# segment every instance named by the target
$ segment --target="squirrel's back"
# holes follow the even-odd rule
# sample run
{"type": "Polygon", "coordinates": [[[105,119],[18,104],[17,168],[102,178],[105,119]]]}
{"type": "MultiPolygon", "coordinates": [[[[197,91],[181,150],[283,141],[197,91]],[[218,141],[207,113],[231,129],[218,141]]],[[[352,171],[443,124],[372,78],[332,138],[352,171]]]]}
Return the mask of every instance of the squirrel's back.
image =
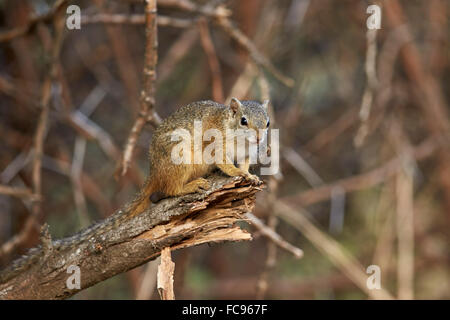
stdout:
{"type": "Polygon", "coordinates": [[[192,130],[194,125],[194,121],[201,121],[208,125],[210,121],[214,121],[214,122],[222,120],[225,116],[229,114],[229,107],[225,105],[209,100],[205,100],[191,103],[181,107],[165,119],[163,121],[154,132],[152,142],[158,142],[160,137],[165,134],[171,133],[175,130],[180,128],[188,130],[192,130]]]}
{"type": "MultiPolygon", "coordinates": [[[[51,242],[55,250],[64,250],[77,247],[81,243],[98,237],[128,219],[145,211],[150,206],[150,197],[155,193],[159,192],[167,196],[173,196],[196,192],[200,189],[208,188],[208,183],[203,177],[214,165],[194,164],[186,164],[176,165],[170,159],[172,147],[178,142],[171,141],[171,133],[178,129],[185,129],[192,135],[195,120],[202,121],[203,130],[211,128],[223,131],[232,125],[232,119],[234,113],[234,121],[244,114],[248,117],[248,125],[264,128],[268,127],[267,102],[262,105],[253,101],[245,101],[241,102],[236,99],[232,99],[232,104],[228,106],[211,101],[204,101],[194,102],[182,107],[165,119],[154,132],[150,146],[150,173],[144,185],[137,196],[113,215],[102,222],[93,225],[79,232],[73,236],[51,242]]],[[[0,283],[7,280],[22,270],[37,262],[44,253],[40,246],[29,251],[26,256],[17,260],[8,268],[0,273],[0,283]]],[[[243,175],[249,176],[247,170],[243,171],[231,165],[220,169],[230,176],[243,175]]]]}

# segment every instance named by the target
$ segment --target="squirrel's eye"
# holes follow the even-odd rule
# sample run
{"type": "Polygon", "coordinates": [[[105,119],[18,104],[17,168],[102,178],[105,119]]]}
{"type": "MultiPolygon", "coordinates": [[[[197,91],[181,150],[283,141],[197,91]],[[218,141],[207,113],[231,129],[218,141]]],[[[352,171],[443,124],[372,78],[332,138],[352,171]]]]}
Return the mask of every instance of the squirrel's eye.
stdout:
{"type": "Polygon", "coordinates": [[[246,118],[244,117],[242,117],[241,120],[241,125],[246,125],[244,126],[248,125],[248,122],[246,118]]]}
{"type": "Polygon", "coordinates": [[[268,128],[270,124],[270,120],[268,120],[267,124],[267,128],[268,128]]]}

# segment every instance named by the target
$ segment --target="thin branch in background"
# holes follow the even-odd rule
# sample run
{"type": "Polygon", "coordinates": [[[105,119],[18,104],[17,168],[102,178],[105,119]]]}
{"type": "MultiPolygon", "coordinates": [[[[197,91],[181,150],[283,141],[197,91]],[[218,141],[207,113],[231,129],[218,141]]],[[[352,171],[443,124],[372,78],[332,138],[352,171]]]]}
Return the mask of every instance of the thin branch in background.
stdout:
{"type": "Polygon", "coordinates": [[[234,40],[245,49],[249,52],[251,57],[257,65],[261,66],[274,76],[275,78],[288,87],[294,87],[294,81],[291,77],[286,76],[275,67],[270,60],[266,58],[250,40],[247,36],[234,26],[228,18],[223,16],[219,16],[216,21],[221,28],[234,40]]]}
{"type": "Polygon", "coordinates": [[[304,20],[305,16],[311,1],[309,0],[295,0],[292,1],[288,10],[286,18],[284,22],[284,25],[287,30],[292,33],[299,29],[301,25],[304,20]]]}
{"type": "Polygon", "coordinates": [[[304,149],[311,153],[314,153],[319,151],[336,140],[343,133],[354,125],[358,118],[357,112],[352,108],[343,114],[336,120],[328,124],[319,130],[316,135],[305,144],[304,149]]]}
{"type": "MultiPolygon", "coordinates": [[[[68,117],[69,123],[73,123],[86,130],[90,137],[96,139],[104,151],[113,159],[117,159],[119,152],[109,135],[102,128],[95,124],[88,118],[96,109],[104,97],[106,93],[98,84],[90,93],[82,103],[78,109],[70,113],[68,117]]],[[[85,138],[77,136],[75,141],[72,164],[70,170],[70,178],[72,183],[75,203],[81,226],[86,227],[90,224],[90,220],[82,181],[84,160],[87,142],[85,138]]]]}
{"type": "MultiPolygon", "coordinates": [[[[418,89],[413,92],[417,96],[418,104],[421,108],[429,131],[432,135],[439,136],[444,136],[448,143],[450,132],[449,114],[446,100],[439,83],[436,79],[424,66],[420,51],[417,47],[413,40],[403,46],[400,54],[405,72],[413,85],[418,89]]],[[[442,187],[445,204],[448,212],[450,209],[450,149],[446,148],[441,148],[438,153],[439,161],[438,169],[440,182],[442,187]]],[[[408,38],[413,39],[411,30],[409,26],[401,5],[397,0],[384,2],[385,14],[388,21],[394,28],[405,24],[405,32],[408,38]]]]}
{"type": "Polygon", "coordinates": [[[393,79],[395,68],[395,64],[401,49],[404,45],[412,40],[411,35],[408,31],[406,25],[400,25],[389,32],[379,52],[378,65],[377,73],[378,73],[378,86],[376,101],[377,108],[381,111],[386,108],[393,94],[393,79]]]}
{"type": "Polygon", "coordinates": [[[429,6],[427,12],[428,16],[427,17],[429,22],[425,39],[427,39],[427,43],[425,45],[429,48],[427,56],[427,64],[430,68],[430,72],[435,75],[437,79],[441,80],[443,72],[447,67],[448,58],[446,55],[446,49],[445,45],[448,38],[448,30],[447,26],[448,20],[448,3],[442,0],[432,0],[428,2],[429,6]]]}
{"type": "MultiPolygon", "coordinates": [[[[331,205],[329,223],[329,229],[332,234],[337,234],[342,231],[345,211],[345,190],[340,186],[336,186],[330,190],[330,195],[331,205]]],[[[305,160],[300,156],[301,155],[291,148],[284,148],[282,153],[284,158],[304,177],[313,188],[318,188],[324,186],[325,184],[323,180],[305,160]]]]}
{"type": "Polygon", "coordinates": [[[283,148],[282,154],[285,159],[295,168],[312,187],[317,187],[323,185],[324,181],[322,179],[309,164],[305,161],[301,155],[291,148],[287,147],[288,148],[283,148]]]}
{"type": "Polygon", "coordinates": [[[55,2],[55,3],[49,11],[41,15],[32,18],[26,25],[19,27],[0,33],[0,43],[10,41],[18,37],[24,36],[30,32],[37,25],[42,22],[47,23],[52,21],[57,12],[64,8],[68,1],[66,0],[59,0],[55,2]]]}
{"type": "Polygon", "coordinates": [[[92,73],[103,90],[109,94],[116,99],[117,105],[125,109],[129,110],[130,106],[126,105],[122,100],[123,92],[122,84],[117,81],[114,77],[109,69],[105,65],[100,63],[89,54],[94,50],[86,38],[80,35],[79,39],[74,44],[74,48],[79,58],[84,66],[92,73]]]}
{"type": "Polygon", "coordinates": [[[29,235],[30,230],[37,226],[36,225],[36,224],[34,216],[35,215],[29,214],[22,228],[22,230],[0,246],[0,257],[8,256],[9,255],[19,246],[26,240],[29,235]]]}
{"type": "Polygon", "coordinates": [[[224,102],[224,97],[222,79],[220,64],[214,46],[209,29],[209,27],[206,19],[199,19],[198,23],[200,34],[200,38],[203,49],[205,52],[209,66],[211,74],[212,84],[212,94],[213,100],[222,103],[224,102]]]}
{"type": "Polygon", "coordinates": [[[166,247],[161,251],[161,255],[160,264],[158,267],[157,278],[157,286],[159,294],[162,300],[174,300],[175,298],[173,287],[174,280],[173,278],[175,267],[175,265],[171,259],[171,251],[170,247],[166,247]]]}
{"type": "Polygon", "coordinates": [[[33,194],[33,193],[29,188],[15,187],[10,186],[6,185],[1,185],[0,183],[0,194],[11,196],[23,199],[29,199],[32,201],[37,201],[40,199],[39,195],[33,194]]]}
{"type": "Polygon", "coordinates": [[[379,266],[381,270],[391,270],[393,252],[395,237],[395,222],[394,217],[395,213],[393,209],[395,206],[395,202],[394,198],[395,194],[393,183],[392,182],[384,185],[381,191],[377,209],[374,215],[379,220],[376,232],[377,236],[376,244],[372,259],[373,263],[379,266]]]}
{"type": "MultiPolygon", "coordinates": [[[[29,234],[29,232],[35,224],[35,219],[33,214],[29,214],[20,232],[11,238],[0,246],[0,259],[10,255],[15,249],[25,241],[29,234]]],[[[0,182],[9,183],[18,173],[21,170],[29,163],[32,157],[32,153],[23,151],[0,173],[0,182]]],[[[17,191],[26,191],[30,193],[24,199],[35,201],[41,198],[37,195],[33,194],[32,190],[20,188],[19,190],[13,187],[0,185],[0,194],[12,195],[11,191],[17,195],[17,191]],[[15,190],[11,190],[12,187],[15,190]]]]}
{"type": "Polygon", "coordinates": [[[337,187],[332,189],[330,198],[331,202],[330,214],[329,223],[329,232],[333,235],[337,235],[341,233],[343,229],[344,225],[345,209],[346,195],[345,190],[341,187],[337,187]]]}
{"type": "Polygon", "coordinates": [[[136,296],[136,300],[147,300],[151,299],[153,293],[156,287],[157,280],[158,266],[161,263],[160,258],[155,259],[155,260],[148,262],[141,280],[140,282],[140,286],[137,292],[136,296]]]}
{"type": "Polygon", "coordinates": [[[0,182],[7,184],[8,183],[31,161],[32,157],[32,156],[31,152],[26,151],[22,151],[19,155],[16,156],[0,174],[0,182]]]}
{"type": "MultiPolygon", "coordinates": [[[[132,110],[135,111],[139,110],[139,102],[138,98],[139,92],[139,79],[137,66],[130,52],[128,42],[130,41],[130,37],[124,34],[124,29],[122,25],[117,25],[105,24],[104,27],[111,45],[111,50],[113,55],[119,72],[118,72],[121,80],[121,84],[125,89],[125,99],[127,107],[132,110]]],[[[107,2],[106,0],[94,0],[94,4],[98,7],[108,12],[109,8],[106,6],[107,2]]]]}
{"type": "MultiPolygon", "coordinates": [[[[269,284],[269,277],[276,265],[277,247],[276,245],[280,245],[283,249],[288,249],[298,258],[303,257],[303,251],[287,243],[280,243],[277,239],[272,237],[271,241],[267,243],[267,254],[263,271],[261,273],[257,282],[257,286],[256,299],[264,299],[266,295],[269,284]]],[[[264,228],[262,222],[258,223],[257,218],[253,218],[255,225],[259,225],[260,232],[265,236],[276,235],[276,227],[278,223],[278,218],[274,213],[274,206],[278,193],[279,181],[283,176],[279,174],[274,176],[270,176],[268,181],[270,192],[267,197],[268,226],[264,228]]],[[[260,69],[259,72],[258,82],[261,93],[261,100],[265,101],[270,99],[270,87],[266,77],[260,69]]],[[[276,118],[272,102],[268,104],[268,113],[272,123],[272,126],[276,126],[276,118]]],[[[269,152],[269,150],[260,150],[263,152],[269,152]]]]}
{"type": "MultiPolygon", "coordinates": [[[[65,121],[70,127],[75,129],[81,136],[89,140],[95,140],[104,152],[111,160],[116,161],[120,158],[120,153],[119,149],[114,142],[111,136],[108,132],[78,110],[75,110],[66,116],[65,121]]],[[[130,177],[133,183],[138,186],[142,184],[143,179],[143,175],[138,167],[130,169],[130,177]]]]}
{"type": "Polygon", "coordinates": [[[68,124],[72,126],[81,134],[86,138],[90,139],[94,139],[98,143],[101,148],[110,158],[114,160],[118,159],[120,153],[118,147],[114,143],[110,135],[105,130],[90,119],[85,115],[79,111],[75,110],[68,115],[66,119],[68,124]]]}
{"type": "MultiPolygon", "coordinates": [[[[42,197],[42,191],[41,170],[44,141],[48,128],[48,119],[50,106],[50,102],[53,91],[53,83],[57,76],[57,69],[60,51],[62,46],[65,22],[61,8],[61,4],[66,1],[57,1],[54,6],[54,12],[55,16],[53,17],[55,32],[54,41],[51,48],[51,66],[42,86],[42,91],[40,103],[42,107],[41,114],[40,114],[33,144],[32,180],[33,186],[33,192],[42,197]]],[[[40,204],[36,202],[33,206],[33,216],[38,217],[40,210],[40,204]]]]}
{"type": "MultiPolygon", "coordinates": [[[[83,15],[81,18],[81,24],[100,24],[98,23],[107,24],[123,24],[140,25],[145,24],[145,14],[127,14],[99,13],[92,15],[83,15]]],[[[157,23],[159,27],[190,28],[194,23],[194,21],[190,19],[184,19],[165,16],[159,15],[157,18],[157,23]]]]}
{"type": "Polygon", "coordinates": [[[299,248],[294,246],[283,239],[279,234],[275,232],[273,228],[264,224],[261,220],[251,213],[249,212],[245,214],[245,216],[253,226],[261,232],[261,234],[270,240],[278,246],[283,249],[290,253],[297,259],[302,258],[303,256],[303,251],[299,248]]]}
{"type": "Polygon", "coordinates": [[[133,153],[139,136],[144,126],[147,122],[151,122],[156,125],[161,122],[159,115],[154,111],[155,103],[156,67],[157,63],[157,49],[158,45],[157,38],[157,26],[156,19],[157,15],[156,0],[146,0],[145,12],[146,22],[145,30],[146,36],[144,67],[143,78],[143,86],[141,92],[141,99],[139,115],[135,121],[127,140],[124,151],[123,156],[119,170],[121,176],[124,176],[127,172],[131,162],[133,153]]]}
{"type": "Polygon", "coordinates": [[[260,89],[260,98],[261,102],[266,101],[264,100],[269,100],[268,111],[269,116],[272,118],[273,125],[276,125],[275,112],[273,107],[273,103],[270,103],[270,86],[268,81],[262,70],[259,70],[258,84],[260,89]]]}
{"type": "Polygon", "coordinates": [[[253,82],[256,77],[257,77],[258,73],[257,67],[251,62],[247,62],[245,67],[235,82],[228,95],[225,101],[230,102],[233,97],[245,97],[250,89],[253,82]]]}
{"type": "MultiPolygon", "coordinates": [[[[53,93],[54,81],[57,77],[59,56],[63,40],[64,20],[62,15],[61,6],[66,1],[57,1],[54,6],[51,12],[51,17],[53,21],[55,32],[54,40],[51,47],[47,47],[48,43],[44,43],[44,47],[50,48],[51,61],[51,65],[48,73],[45,78],[42,86],[41,99],[40,98],[41,111],[38,122],[33,143],[33,149],[29,152],[32,156],[32,177],[33,193],[42,200],[42,162],[44,142],[48,128],[48,120],[50,105],[50,101],[53,93]]],[[[40,230],[39,225],[39,217],[41,214],[41,201],[32,203],[30,216],[28,216],[22,229],[19,233],[2,245],[0,252],[1,256],[10,254],[13,250],[27,239],[32,229],[40,230]]],[[[43,42],[48,41],[44,37],[43,42]]]]}
{"type": "MultiPolygon", "coordinates": [[[[322,292],[332,290],[343,294],[354,292],[354,283],[339,270],[328,273],[302,277],[298,279],[286,278],[278,278],[268,289],[268,294],[273,297],[293,297],[296,299],[311,299],[311,297],[315,297],[322,292]]],[[[240,276],[231,278],[216,279],[208,290],[208,293],[216,299],[226,299],[230,300],[237,299],[244,299],[252,296],[254,291],[253,284],[255,280],[253,276],[240,276]]],[[[423,260],[420,266],[420,271],[424,271],[440,263],[438,261],[428,260],[423,260]]],[[[383,268],[383,279],[386,280],[386,275],[392,272],[392,268],[388,270],[383,268]]],[[[185,288],[186,293],[190,293],[185,288]]],[[[183,292],[183,296],[186,294],[183,292]]]]}
{"type": "Polygon", "coordinates": [[[80,105],[78,109],[81,113],[88,117],[90,117],[100,104],[106,95],[106,91],[104,90],[100,84],[97,84],[95,88],[90,91],[90,92],[80,105]]]}
{"type": "Polygon", "coordinates": [[[18,86],[11,84],[9,80],[2,76],[0,76],[0,92],[4,94],[5,95],[24,103],[27,105],[32,106],[35,108],[39,108],[40,106],[37,100],[33,95],[34,94],[27,93],[25,88],[20,88],[20,90],[19,91],[18,86]]]}
{"type": "MultiPolygon", "coordinates": [[[[283,199],[293,204],[304,206],[310,205],[322,201],[328,200],[331,196],[333,189],[340,186],[346,193],[353,191],[367,188],[381,183],[385,181],[390,177],[394,176],[402,166],[402,159],[398,157],[393,158],[382,165],[368,172],[342,179],[329,184],[328,184],[302,192],[296,195],[283,197],[283,199]]],[[[427,139],[421,143],[412,150],[412,154],[416,161],[424,159],[433,155],[436,150],[445,145],[445,140],[432,137],[427,139]]]]}
{"type": "MultiPolygon", "coordinates": [[[[256,299],[260,300],[265,298],[269,285],[269,277],[276,265],[277,249],[276,242],[272,241],[267,243],[267,254],[263,271],[260,274],[257,282],[257,286],[256,299]]],[[[275,233],[274,229],[275,230],[278,223],[278,218],[273,214],[271,209],[271,213],[268,219],[268,225],[267,229],[275,233]]],[[[301,254],[303,255],[303,251],[301,254]]]]}
{"type": "Polygon", "coordinates": [[[411,166],[406,163],[404,168],[397,174],[396,181],[397,207],[397,221],[396,223],[398,239],[398,260],[397,269],[398,289],[397,293],[399,299],[405,299],[410,300],[414,298],[414,220],[413,187],[413,179],[411,166]]]}
{"type": "Polygon", "coordinates": [[[19,96],[17,88],[13,85],[7,79],[2,76],[0,76],[0,92],[8,96],[14,97],[19,96]]]}
{"type": "Polygon", "coordinates": [[[281,201],[277,201],[275,208],[277,215],[297,229],[334,264],[365,293],[370,297],[374,299],[393,299],[393,296],[383,288],[375,290],[372,290],[367,287],[367,275],[362,265],[351,254],[336,241],[317,228],[311,220],[307,217],[308,213],[304,210],[295,210],[281,201]]]}
{"type": "Polygon", "coordinates": [[[165,81],[172,73],[174,69],[182,59],[184,57],[188,54],[194,45],[197,41],[199,33],[198,32],[198,28],[189,28],[184,31],[170,47],[161,61],[158,65],[158,82],[161,83],[165,81]]]}
{"type": "Polygon", "coordinates": [[[397,253],[397,293],[398,299],[405,299],[410,300],[414,298],[414,216],[414,174],[418,171],[418,167],[412,154],[413,147],[411,145],[401,123],[396,118],[392,118],[389,128],[388,137],[394,146],[402,162],[401,167],[398,171],[395,177],[396,213],[397,253]]]}
{"type": "Polygon", "coordinates": [[[200,6],[188,0],[163,0],[158,3],[165,6],[175,7],[189,12],[200,13],[214,20],[222,29],[226,33],[241,46],[250,53],[251,57],[257,65],[261,66],[287,87],[293,87],[295,81],[291,78],[286,76],[276,68],[268,58],[263,55],[249,38],[241,31],[235,27],[229,19],[230,11],[221,5],[214,7],[209,3],[203,6],[200,6]]]}
{"type": "Polygon", "coordinates": [[[229,16],[231,12],[223,6],[214,7],[215,1],[211,1],[206,4],[207,5],[201,6],[189,0],[159,0],[157,4],[166,7],[170,7],[177,8],[184,11],[200,14],[212,18],[216,18],[225,16],[229,16]]]}
{"type": "Polygon", "coordinates": [[[72,183],[75,203],[77,208],[77,212],[80,220],[80,225],[83,227],[87,227],[90,223],[89,215],[88,213],[86,201],[83,191],[81,183],[81,174],[83,170],[83,166],[85,153],[86,149],[86,139],[79,137],[77,137],[75,141],[71,171],[70,175],[72,183]]]}
{"type": "Polygon", "coordinates": [[[376,89],[377,89],[378,83],[376,72],[376,64],[377,46],[376,37],[377,33],[377,29],[368,29],[366,33],[367,43],[367,47],[365,65],[365,70],[367,81],[367,83],[364,91],[359,114],[361,124],[355,136],[354,141],[355,146],[360,147],[364,142],[369,130],[369,123],[368,123],[376,89]]]}
{"type": "MultiPolygon", "coordinates": [[[[96,181],[83,171],[80,171],[80,179],[81,185],[83,192],[87,197],[91,201],[97,206],[98,211],[102,216],[106,218],[113,210],[109,199],[105,195],[100,187],[96,182],[96,181]]],[[[43,157],[43,168],[47,169],[67,177],[70,179],[71,175],[71,163],[45,155],[43,157]]]]}

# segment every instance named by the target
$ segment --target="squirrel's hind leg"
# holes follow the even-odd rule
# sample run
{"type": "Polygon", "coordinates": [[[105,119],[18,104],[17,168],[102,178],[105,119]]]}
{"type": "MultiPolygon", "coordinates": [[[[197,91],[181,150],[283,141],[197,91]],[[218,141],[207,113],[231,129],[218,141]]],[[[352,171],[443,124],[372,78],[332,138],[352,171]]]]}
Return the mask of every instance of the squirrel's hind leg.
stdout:
{"type": "Polygon", "coordinates": [[[202,190],[206,190],[210,188],[210,184],[209,183],[206,179],[202,178],[198,178],[194,180],[193,180],[188,183],[184,185],[180,191],[179,195],[183,195],[198,192],[202,190]]]}
{"type": "Polygon", "coordinates": [[[163,199],[172,196],[180,196],[192,193],[200,192],[202,190],[206,190],[210,188],[210,184],[206,179],[202,178],[198,178],[183,185],[172,186],[172,188],[170,191],[162,192],[155,192],[150,196],[150,200],[154,203],[158,202],[163,199]]]}
{"type": "Polygon", "coordinates": [[[172,172],[171,170],[166,170],[167,177],[173,177],[177,175],[178,179],[171,179],[167,178],[163,184],[165,188],[162,191],[169,196],[177,196],[184,195],[192,193],[200,192],[202,190],[209,189],[210,185],[208,181],[202,177],[208,172],[207,167],[188,165],[174,167],[172,172]]]}

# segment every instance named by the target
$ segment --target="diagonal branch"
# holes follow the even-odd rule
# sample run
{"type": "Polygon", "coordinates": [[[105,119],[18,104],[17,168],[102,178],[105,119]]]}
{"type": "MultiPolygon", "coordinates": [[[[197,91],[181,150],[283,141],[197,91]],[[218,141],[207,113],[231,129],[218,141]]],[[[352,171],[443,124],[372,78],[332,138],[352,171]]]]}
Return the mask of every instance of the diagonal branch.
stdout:
{"type": "Polygon", "coordinates": [[[294,87],[294,81],[291,77],[286,76],[274,66],[272,62],[265,56],[261,52],[255,45],[242,31],[235,27],[229,18],[230,11],[221,5],[214,7],[213,4],[214,1],[210,2],[203,6],[198,5],[190,0],[160,0],[158,3],[163,6],[170,7],[174,7],[189,12],[200,14],[212,19],[218,26],[243,48],[248,51],[255,64],[262,67],[273,75],[277,79],[287,87],[294,87]]]}
{"type": "Polygon", "coordinates": [[[27,199],[28,198],[33,201],[36,201],[40,199],[39,195],[35,194],[29,189],[28,188],[14,187],[9,186],[0,184],[0,194],[21,198],[27,199]]]}
{"type": "MultiPolygon", "coordinates": [[[[99,13],[92,15],[85,15],[81,17],[81,23],[84,24],[123,24],[138,25],[145,24],[145,14],[109,14],[99,13]]],[[[166,26],[177,28],[187,28],[193,25],[194,21],[189,19],[176,18],[167,16],[163,16],[159,15],[157,18],[157,23],[159,27],[168,27],[166,26]]]]}
{"type": "Polygon", "coordinates": [[[147,209],[144,213],[124,221],[116,226],[111,226],[110,221],[117,215],[126,214],[130,207],[126,205],[110,218],[102,221],[88,229],[96,230],[94,234],[78,244],[66,245],[86,233],[81,232],[75,236],[55,241],[50,245],[33,249],[30,256],[15,263],[0,274],[0,299],[57,299],[68,298],[76,293],[97,283],[141,265],[159,256],[163,248],[169,247],[173,250],[213,242],[251,240],[251,235],[234,224],[245,219],[244,214],[252,210],[255,202],[255,194],[262,188],[262,182],[252,183],[241,178],[229,178],[221,176],[212,176],[208,179],[212,187],[207,192],[166,199],[147,209]],[[67,270],[70,266],[79,267],[81,277],[80,288],[69,289],[66,282],[71,275],[67,270]]]}
{"type": "Polygon", "coordinates": [[[310,241],[336,266],[356,285],[372,299],[379,299],[390,300],[394,298],[386,289],[382,288],[375,290],[369,289],[367,285],[367,275],[365,269],[355,257],[335,240],[317,228],[308,216],[308,212],[302,209],[296,210],[282,201],[276,201],[275,213],[298,230],[310,241]]]}
{"type": "Polygon", "coordinates": [[[52,21],[59,10],[63,8],[68,2],[67,0],[58,0],[49,11],[41,15],[33,17],[26,25],[22,26],[16,28],[1,32],[0,35],[0,43],[10,41],[18,37],[24,36],[28,34],[35,27],[41,22],[48,23],[52,21]]]}
{"type": "Polygon", "coordinates": [[[254,227],[260,231],[262,235],[269,239],[274,243],[288,252],[290,252],[296,259],[303,258],[303,250],[289,243],[282,238],[278,233],[268,226],[263,223],[258,217],[251,213],[246,213],[246,217],[251,223],[254,227]]]}
{"type": "Polygon", "coordinates": [[[156,125],[160,123],[161,119],[154,109],[155,104],[157,52],[158,43],[157,38],[157,13],[156,0],[146,0],[145,13],[145,30],[146,38],[144,64],[143,79],[143,86],[141,92],[140,112],[134,123],[127,140],[119,170],[121,176],[125,175],[129,167],[136,144],[140,134],[144,126],[147,122],[151,122],[156,125]]]}

